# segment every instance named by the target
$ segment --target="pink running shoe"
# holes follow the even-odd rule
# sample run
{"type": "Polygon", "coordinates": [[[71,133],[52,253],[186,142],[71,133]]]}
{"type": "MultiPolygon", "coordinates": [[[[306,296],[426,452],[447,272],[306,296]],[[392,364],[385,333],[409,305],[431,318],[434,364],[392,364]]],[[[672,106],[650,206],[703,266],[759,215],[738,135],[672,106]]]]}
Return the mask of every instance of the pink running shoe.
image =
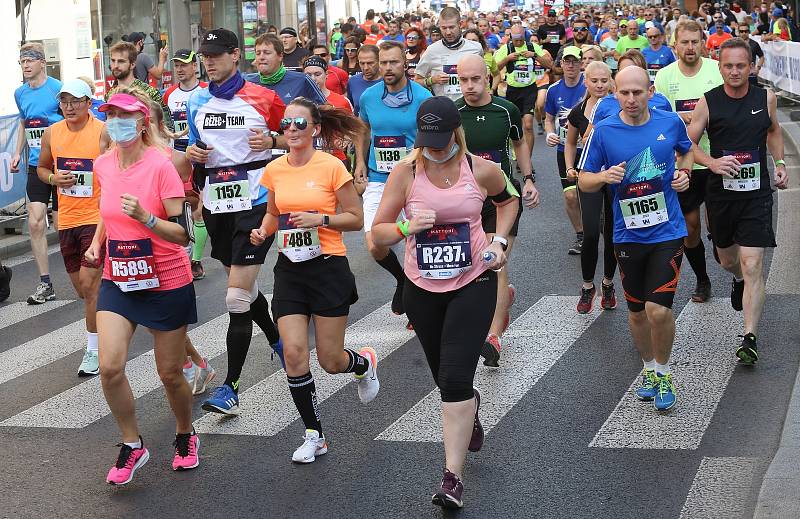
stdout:
{"type": "Polygon", "coordinates": [[[195,468],[199,465],[199,454],[198,454],[200,442],[194,430],[192,433],[181,434],[177,434],[174,444],[175,448],[175,454],[172,465],[174,471],[189,470],[195,468]]]}
{"type": "Polygon", "coordinates": [[[114,466],[110,469],[106,479],[108,484],[115,485],[124,485],[130,482],[133,478],[135,472],[149,460],[149,451],[145,447],[140,436],[141,447],[135,449],[123,443],[117,445],[121,447],[118,458],[114,466]]]}

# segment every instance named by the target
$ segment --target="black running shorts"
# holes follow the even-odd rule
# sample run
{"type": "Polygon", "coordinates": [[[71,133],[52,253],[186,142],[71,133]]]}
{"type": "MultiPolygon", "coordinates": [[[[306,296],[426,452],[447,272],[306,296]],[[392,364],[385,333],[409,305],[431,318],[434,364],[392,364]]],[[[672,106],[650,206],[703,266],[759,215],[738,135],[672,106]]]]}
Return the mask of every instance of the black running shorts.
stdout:
{"type": "Polygon", "coordinates": [[[644,310],[646,302],[651,302],[671,309],[677,287],[680,273],[680,267],[683,255],[683,239],[677,239],[664,242],[650,244],[628,243],[617,243],[614,247],[626,300],[630,311],[639,312],[644,310]]]}
{"type": "Polygon", "coordinates": [[[709,226],[714,246],[721,248],[727,248],[735,244],[748,247],[776,247],[775,235],[772,223],[772,215],[773,199],[771,195],[761,197],[737,200],[715,201],[707,201],[709,220],[709,226]]]}
{"type": "Polygon", "coordinates": [[[685,214],[699,208],[705,200],[706,187],[707,183],[708,175],[712,173],[707,169],[695,169],[691,172],[689,188],[685,191],[678,193],[678,198],[682,213],[685,214]]]}
{"type": "Polygon", "coordinates": [[[515,105],[519,109],[522,116],[528,115],[532,114],[535,109],[537,97],[537,88],[536,84],[533,84],[524,88],[508,86],[506,93],[506,99],[515,105]]]}
{"type": "Polygon", "coordinates": [[[212,214],[207,208],[203,207],[203,217],[212,246],[211,257],[217,259],[227,267],[234,265],[259,265],[263,264],[269,249],[274,240],[274,235],[269,237],[261,246],[255,246],[250,243],[251,230],[260,227],[267,208],[267,203],[263,203],[248,210],[231,213],[222,213],[212,214]]]}
{"type": "Polygon", "coordinates": [[[37,173],[37,168],[33,166],[29,166],[27,175],[26,192],[28,199],[32,202],[44,203],[46,206],[52,198],[52,211],[58,211],[58,198],[56,190],[56,186],[50,185],[40,180],[37,173]]]}

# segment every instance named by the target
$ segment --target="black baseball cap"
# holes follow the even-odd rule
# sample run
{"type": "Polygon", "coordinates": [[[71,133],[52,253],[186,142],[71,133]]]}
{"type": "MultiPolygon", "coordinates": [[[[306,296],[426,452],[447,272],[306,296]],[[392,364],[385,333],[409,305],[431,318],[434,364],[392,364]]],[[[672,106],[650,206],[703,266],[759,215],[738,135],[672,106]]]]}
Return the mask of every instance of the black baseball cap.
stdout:
{"type": "Polygon", "coordinates": [[[461,126],[461,115],[454,102],[446,96],[437,96],[426,99],[419,107],[416,120],[417,128],[417,134],[414,144],[415,148],[427,147],[437,149],[443,149],[448,145],[455,129],[461,126]]]}
{"type": "Polygon", "coordinates": [[[139,41],[143,41],[146,37],[145,33],[141,32],[133,32],[128,35],[127,40],[127,41],[131,43],[135,43],[139,41]]]}
{"type": "Polygon", "coordinates": [[[187,64],[195,61],[195,54],[193,50],[187,49],[180,49],[176,51],[171,59],[174,61],[179,61],[187,64]]]}
{"type": "Polygon", "coordinates": [[[283,34],[289,35],[294,37],[298,37],[297,31],[294,28],[290,27],[284,27],[279,33],[279,35],[285,35],[283,34]]]}
{"type": "Polygon", "coordinates": [[[230,53],[239,47],[238,37],[233,32],[223,28],[219,28],[210,31],[204,36],[199,49],[199,54],[215,54],[230,53]]]}
{"type": "Polygon", "coordinates": [[[556,11],[552,9],[551,9],[547,12],[547,16],[549,17],[553,17],[557,15],[556,11]]]}
{"type": "Polygon", "coordinates": [[[441,35],[441,29],[437,26],[431,26],[429,31],[431,35],[433,34],[437,34],[441,35]]]}

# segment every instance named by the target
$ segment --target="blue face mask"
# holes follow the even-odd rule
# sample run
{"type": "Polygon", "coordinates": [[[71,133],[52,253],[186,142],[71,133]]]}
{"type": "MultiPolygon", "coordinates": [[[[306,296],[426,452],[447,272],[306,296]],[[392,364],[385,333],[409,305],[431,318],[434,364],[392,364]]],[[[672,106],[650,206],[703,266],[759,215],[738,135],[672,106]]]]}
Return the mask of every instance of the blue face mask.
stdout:
{"type": "Polygon", "coordinates": [[[131,145],[136,139],[138,135],[137,126],[138,118],[125,118],[116,117],[112,118],[108,118],[106,122],[106,129],[110,138],[122,147],[128,147],[125,145],[131,145]]]}

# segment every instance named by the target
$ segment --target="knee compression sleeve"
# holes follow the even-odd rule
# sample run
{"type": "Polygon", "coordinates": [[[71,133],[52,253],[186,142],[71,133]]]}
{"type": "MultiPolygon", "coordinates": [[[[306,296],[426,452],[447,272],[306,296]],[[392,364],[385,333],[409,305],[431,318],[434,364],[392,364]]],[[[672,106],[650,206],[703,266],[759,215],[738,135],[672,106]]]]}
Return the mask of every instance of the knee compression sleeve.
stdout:
{"type": "Polygon", "coordinates": [[[226,304],[228,312],[233,313],[244,313],[250,311],[250,305],[252,301],[250,291],[236,287],[228,287],[226,297],[226,304]]]}

